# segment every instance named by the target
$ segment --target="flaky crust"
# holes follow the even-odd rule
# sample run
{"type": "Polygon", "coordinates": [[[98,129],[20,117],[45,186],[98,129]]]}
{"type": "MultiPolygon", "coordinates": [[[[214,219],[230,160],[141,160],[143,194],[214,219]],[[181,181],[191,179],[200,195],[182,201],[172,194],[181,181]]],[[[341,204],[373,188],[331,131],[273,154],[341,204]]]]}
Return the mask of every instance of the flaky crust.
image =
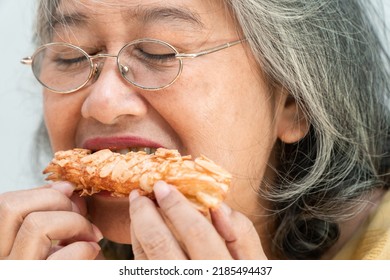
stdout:
{"type": "Polygon", "coordinates": [[[178,151],[160,148],[153,154],[148,154],[142,151],[123,154],[116,153],[106,149],[93,153],[85,149],[76,149],[56,152],[53,159],[44,170],[43,174],[49,174],[46,179],[54,181],[64,180],[73,183],[81,195],[91,195],[104,190],[111,192],[111,196],[127,196],[133,189],[138,189],[140,194],[154,198],[153,189],[154,182],[161,180],[173,185],[201,210],[215,208],[225,197],[231,181],[231,175],[212,161],[203,155],[191,161],[191,156],[181,156],[178,151]]]}

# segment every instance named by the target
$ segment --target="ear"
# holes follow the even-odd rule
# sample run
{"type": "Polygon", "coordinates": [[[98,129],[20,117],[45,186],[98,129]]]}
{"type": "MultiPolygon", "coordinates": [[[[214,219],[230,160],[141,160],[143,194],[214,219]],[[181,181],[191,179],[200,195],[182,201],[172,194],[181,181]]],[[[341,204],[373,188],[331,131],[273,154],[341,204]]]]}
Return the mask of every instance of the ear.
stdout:
{"type": "Polygon", "coordinates": [[[298,141],[302,139],[308,133],[310,125],[308,120],[306,116],[299,105],[296,101],[290,94],[286,93],[282,93],[280,106],[279,118],[277,130],[277,136],[282,142],[290,144],[298,141]]]}

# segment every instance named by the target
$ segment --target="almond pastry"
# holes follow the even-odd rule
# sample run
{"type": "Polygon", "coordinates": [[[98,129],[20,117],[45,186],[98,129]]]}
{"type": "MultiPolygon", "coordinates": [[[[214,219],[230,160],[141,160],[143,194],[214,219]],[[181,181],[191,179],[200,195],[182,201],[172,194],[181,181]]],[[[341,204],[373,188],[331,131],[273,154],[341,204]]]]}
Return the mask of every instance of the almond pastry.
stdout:
{"type": "Polygon", "coordinates": [[[128,195],[132,190],[137,189],[141,195],[145,195],[153,199],[153,186],[158,180],[162,180],[174,186],[190,200],[200,211],[206,211],[210,208],[216,208],[225,197],[230,185],[231,175],[212,161],[204,156],[197,157],[195,160],[191,160],[191,156],[181,156],[177,150],[158,148],[154,154],[148,154],[144,151],[132,152],[125,154],[115,153],[108,149],[101,150],[94,153],[85,149],[77,149],[56,152],[53,159],[42,173],[48,174],[46,180],[57,181],[61,180],[73,183],[82,196],[89,195],[103,191],[108,191],[113,196],[123,197],[128,195]]]}

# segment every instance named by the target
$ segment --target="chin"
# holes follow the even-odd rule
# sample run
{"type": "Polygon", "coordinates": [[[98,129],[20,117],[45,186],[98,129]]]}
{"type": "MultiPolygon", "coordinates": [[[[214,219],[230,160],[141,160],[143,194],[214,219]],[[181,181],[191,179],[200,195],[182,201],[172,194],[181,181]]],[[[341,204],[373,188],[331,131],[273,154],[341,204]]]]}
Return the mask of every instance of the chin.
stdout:
{"type": "Polygon", "coordinates": [[[88,217],[91,222],[99,228],[105,238],[111,241],[118,243],[127,244],[131,244],[130,228],[129,207],[128,199],[122,199],[108,198],[100,197],[95,195],[87,199],[88,217]]]}

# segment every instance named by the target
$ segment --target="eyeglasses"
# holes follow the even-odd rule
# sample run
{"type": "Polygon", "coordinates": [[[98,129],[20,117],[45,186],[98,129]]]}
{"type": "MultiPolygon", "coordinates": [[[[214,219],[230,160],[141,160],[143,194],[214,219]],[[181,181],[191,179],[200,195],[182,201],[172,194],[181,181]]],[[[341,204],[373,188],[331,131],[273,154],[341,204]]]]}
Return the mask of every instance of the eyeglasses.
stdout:
{"type": "Polygon", "coordinates": [[[118,69],[123,78],[134,86],[145,90],[154,91],[166,88],[174,83],[179,77],[183,69],[183,59],[199,57],[219,51],[241,43],[246,39],[242,39],[227,43],[200,51],[196,53],[181,53],[174,47],[168,43],[161,40],[146,38],[133,41],[127,44],[121,49],[117,55],[99,53],[92,56],[79,47],[71,44],[55,42],[43,45],[37,49],[31,57],[22,58],[21,63],[31,65],[33,73],[39,82],[45,87],[51,91],[64,94],[74,92],[82,88],[89,83],[95,81],[98,77],[101,71],[105,58],[115,58],[118,69]]]}

